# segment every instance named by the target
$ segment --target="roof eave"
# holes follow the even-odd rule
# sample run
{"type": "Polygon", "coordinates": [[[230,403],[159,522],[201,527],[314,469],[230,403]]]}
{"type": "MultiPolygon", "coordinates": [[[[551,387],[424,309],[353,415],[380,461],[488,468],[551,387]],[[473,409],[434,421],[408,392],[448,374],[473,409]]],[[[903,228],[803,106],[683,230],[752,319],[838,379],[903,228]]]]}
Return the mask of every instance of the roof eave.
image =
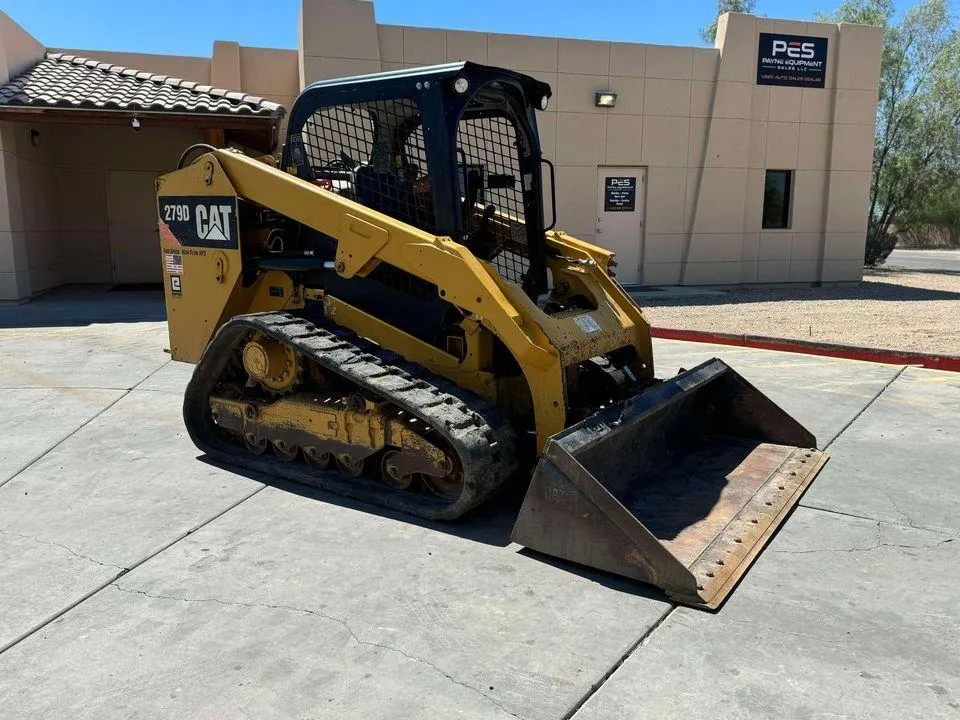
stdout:
{"type": "Polygon", "coordinates": [[[186,124],[196,126],[202,121],[208,121],[210,127],[229,129],[245,129],[254,126],[278,125],[283,115],[248,113],[209,113],[185,111],[100,108],[86,108],[54,106],[6,105],[0,103],[0,119],[12,121],[22,120],[36,122],[66,122],[96,124],[130,124],[135,117],[145,123],[157,126],[181,126],[186,124]]]}

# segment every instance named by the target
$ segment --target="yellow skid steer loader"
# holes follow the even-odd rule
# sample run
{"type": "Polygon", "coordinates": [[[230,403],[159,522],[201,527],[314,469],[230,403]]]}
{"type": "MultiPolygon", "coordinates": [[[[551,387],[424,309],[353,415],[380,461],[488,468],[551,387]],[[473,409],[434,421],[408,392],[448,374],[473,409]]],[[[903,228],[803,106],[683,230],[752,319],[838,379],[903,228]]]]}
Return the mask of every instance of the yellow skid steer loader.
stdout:
{"type": "Polygon", "coordinates": [[[641,311],[614,278],[614,254],[554,230],[545,218],[543,174],[554,168],[542,157],[535,114],[549,105],[550,87],[520,73],[461,62],[315,83],[304,90],[292,108],[280,167],[228,150],[202,146],[186,151],[178,169],[159,179],[158,202],[172,357],[197,364],[183,402],[186,426],[196,445],[213,458],[433,520],[454,520],[492,496],[506,483],[530,483],[511,538],[534,550],[660,586],[679,602],[712,609],[720,604],[827,460],[810,433],[718,359],[666,380],[655,379],[649,327],[641,311]]]}

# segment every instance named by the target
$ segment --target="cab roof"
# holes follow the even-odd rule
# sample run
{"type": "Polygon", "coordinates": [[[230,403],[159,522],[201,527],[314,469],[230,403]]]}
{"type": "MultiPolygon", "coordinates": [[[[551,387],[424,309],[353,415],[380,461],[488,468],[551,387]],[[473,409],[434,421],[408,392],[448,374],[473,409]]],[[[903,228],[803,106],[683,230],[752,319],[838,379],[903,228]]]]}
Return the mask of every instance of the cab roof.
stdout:
{"type": "Polygon", "coordinates": [[[397,70],[318,81],[309,85],[300,93],[291,110],[288,132],[296,131],[317,108],[407,97],[417,97],[423,94],[435,94],[447,84],[443,81],[452,81],[459,77],[465,77],[474,88],[496,81],[501,81],[512,84],[521,89],[525,100],[530,107],[540,109],[543,96],[549,98],[552,94],[550,86],[528,75],[505,69],[466,61],[397,70]]]}
{"type": "Polygon", "coordinates": [[[512,70],[466,61],[459,61],[450,63],[380,72],[362,75],[316,81],[307,86],[302,92],[304,94],[314,90],[335,88],[360,84],[375,84],[392,85],[399,81],[426,81],[460,77],[465,77],[469,80],[476,78],[490,79],[497,74],[519,82],[536,107],[544,94],[550,97],[552,93],[549,84],[541,82],[530,76],[512,70]]]}

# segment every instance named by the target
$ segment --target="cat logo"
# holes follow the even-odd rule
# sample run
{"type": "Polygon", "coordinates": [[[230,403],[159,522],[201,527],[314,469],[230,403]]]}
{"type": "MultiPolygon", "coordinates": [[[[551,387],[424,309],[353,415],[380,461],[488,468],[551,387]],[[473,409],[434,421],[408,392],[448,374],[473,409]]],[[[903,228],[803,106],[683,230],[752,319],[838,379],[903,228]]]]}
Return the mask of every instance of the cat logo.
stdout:
{"type": "Polygon", "coordinates": [[[206,206],[201,204],[196,206],[196,228],[198,237],[202,240],[230,242],[230,218],[233,208],[229,205],[214,205],[206,206]]]}

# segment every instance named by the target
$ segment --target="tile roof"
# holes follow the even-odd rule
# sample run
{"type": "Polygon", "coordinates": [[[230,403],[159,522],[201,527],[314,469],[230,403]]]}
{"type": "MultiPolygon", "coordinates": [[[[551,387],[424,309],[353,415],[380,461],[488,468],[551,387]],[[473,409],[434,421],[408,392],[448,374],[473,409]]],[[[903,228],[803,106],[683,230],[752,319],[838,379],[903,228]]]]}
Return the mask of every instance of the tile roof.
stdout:
{"type": "Polygon", "coordinates": [[[44,59],[0,88],[0,109],[7,107],[96,109],[130,111],[212,114],[243,116],[282,117],[286,112],[281,105],[241,92],[220,89],[194,82],[61,53],[47,53],[44,59]]]}

